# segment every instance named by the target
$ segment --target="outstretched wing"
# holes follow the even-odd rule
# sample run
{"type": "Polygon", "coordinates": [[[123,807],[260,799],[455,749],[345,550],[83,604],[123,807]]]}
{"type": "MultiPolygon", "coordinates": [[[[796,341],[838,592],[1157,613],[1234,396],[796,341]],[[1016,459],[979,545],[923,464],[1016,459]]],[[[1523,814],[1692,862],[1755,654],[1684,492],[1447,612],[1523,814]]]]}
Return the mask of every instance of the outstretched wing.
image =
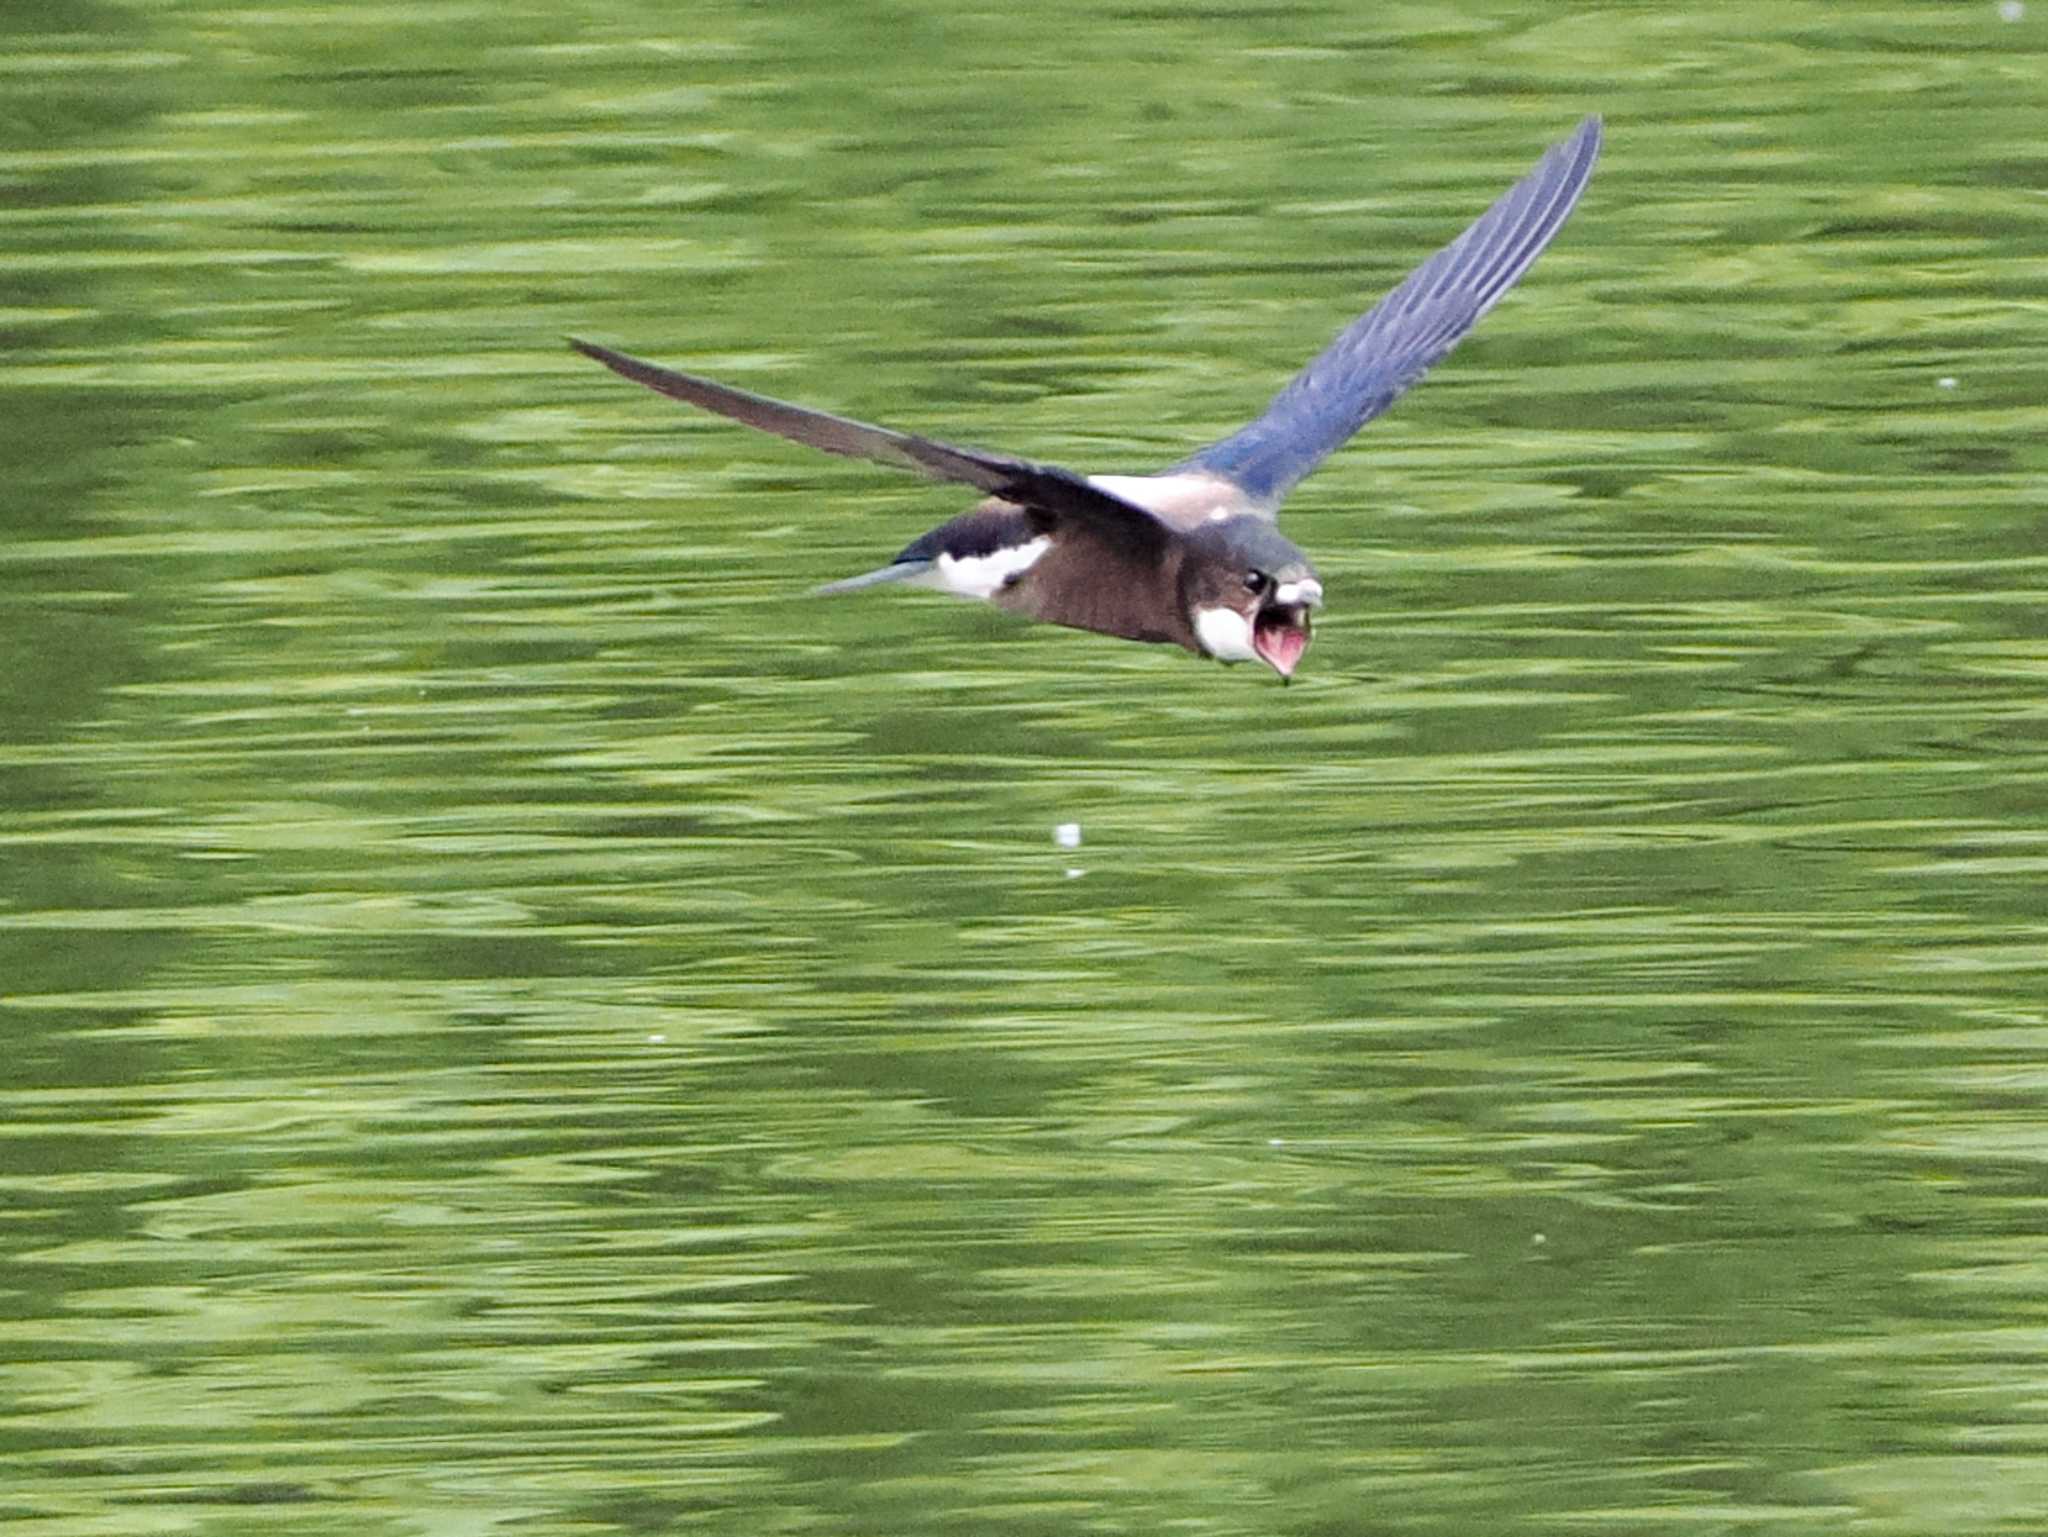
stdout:
{"type": "Polygon", "coordinates": [[[1596,116],[1585,119],[1570,138],[1552,147],[1529,173],[1458,237],[1419,267],[1379,304],[1348,327],[1277,395],[1259,418],[1231,436],[1203,449],[1168,471],[1203,471],[1226,477],[1270,513],[1294,485],[1443,358],[1528,269],[1569,216],[1593,170],[1602,140],[1601,120],[1596,116]]]}
{"type": "Polygon", "coordinates": [[[569,345],[624,377],[658,392],[756,428],[829,453],[878,461],[976,488],[1009,503],[1058,518],[1072,518],[1112,538],[1120,547],[1154,554],[1163,546],[1169,533],[1153,514],[1066,469],[956,446],[809,409],[668,369],[590,342],[569,337],[569,345]]]}

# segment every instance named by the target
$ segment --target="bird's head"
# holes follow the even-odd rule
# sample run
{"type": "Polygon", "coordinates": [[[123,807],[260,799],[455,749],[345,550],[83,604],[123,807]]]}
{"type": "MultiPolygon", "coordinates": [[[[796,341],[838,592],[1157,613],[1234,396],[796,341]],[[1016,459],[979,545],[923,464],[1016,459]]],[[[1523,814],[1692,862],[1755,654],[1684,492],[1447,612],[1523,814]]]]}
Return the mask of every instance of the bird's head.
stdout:
{"type": "Polygon", "coordinates": [[[1264,661],[1284,680],[1290,678],[1311,640],[1311,611],[1322,603],[1323,589],[1307,556],[1263,516],[1242,514],[1200,526],[1190,535],[1180,583],[1181,600],[1191,629],[1204,653],[1223,662],[1264,661]]]}

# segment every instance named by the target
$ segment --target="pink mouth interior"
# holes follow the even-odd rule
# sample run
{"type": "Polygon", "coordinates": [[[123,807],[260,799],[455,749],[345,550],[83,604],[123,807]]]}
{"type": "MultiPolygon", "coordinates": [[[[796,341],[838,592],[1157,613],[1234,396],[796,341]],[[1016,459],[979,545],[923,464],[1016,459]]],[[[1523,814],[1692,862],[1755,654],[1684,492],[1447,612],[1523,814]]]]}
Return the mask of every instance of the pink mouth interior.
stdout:
{"type": "Polygon", "coordinates": [[[1310,631],[1306,609],[1297,607],[1275,607],[1260,611],[1254,623],[1253,645],[1258,654],[1284,678],[1291,675],[1309,645],[1310,631]]]}

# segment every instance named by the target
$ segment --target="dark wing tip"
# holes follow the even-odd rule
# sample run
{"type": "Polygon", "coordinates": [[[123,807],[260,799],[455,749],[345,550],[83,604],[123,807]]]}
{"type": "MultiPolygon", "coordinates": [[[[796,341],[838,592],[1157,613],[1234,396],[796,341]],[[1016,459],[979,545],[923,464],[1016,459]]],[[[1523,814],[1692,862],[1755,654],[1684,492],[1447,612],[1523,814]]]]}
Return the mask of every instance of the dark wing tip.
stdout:
{"type": "Polygon", "coordinates": [[[663,393],[674,394],[672,390],[663,389],[660,376],[668,372],[633,356],[576,336],[567,336],[563,339],[572,350],[599,363],[622,376],[663,393]]]}

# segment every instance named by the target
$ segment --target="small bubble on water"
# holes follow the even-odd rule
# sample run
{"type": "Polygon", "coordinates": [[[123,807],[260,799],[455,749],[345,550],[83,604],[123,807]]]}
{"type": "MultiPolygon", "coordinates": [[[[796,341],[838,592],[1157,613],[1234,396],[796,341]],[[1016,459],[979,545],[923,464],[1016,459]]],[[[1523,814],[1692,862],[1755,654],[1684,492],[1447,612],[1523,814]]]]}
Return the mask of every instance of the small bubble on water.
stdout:
{"type": "Polygon", "coordinates": [[[2021,0],[2002,0],[1997,8],[2000,18],[2010,24],[2023,20],[2025,15],[2025,6],[2021,0]]]}
{"type": "Polygon", "coordinates": [[[1081,825],[1077,822],[1065,822],[1057,825],[1052,833],[1057,846],[1069,849],[1079,847],[1082,842],[1082,834],[1081,825]]]}

